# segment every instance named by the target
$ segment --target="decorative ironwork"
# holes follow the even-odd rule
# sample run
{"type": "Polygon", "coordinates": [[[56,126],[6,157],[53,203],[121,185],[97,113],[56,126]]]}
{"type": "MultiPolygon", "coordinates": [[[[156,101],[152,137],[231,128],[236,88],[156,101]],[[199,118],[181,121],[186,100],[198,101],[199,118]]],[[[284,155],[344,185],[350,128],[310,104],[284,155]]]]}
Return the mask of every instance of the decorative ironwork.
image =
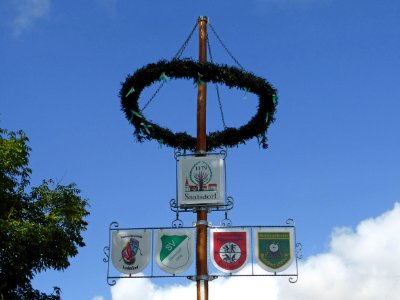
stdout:
{"type": "MultiPolygon", "coordinates": [[[[298,264],[297,260],[302,258],[303,257],[301,252],[302,250],[302,244],[296,241],[296,233],[295,235],[295,252],[296,260],[295,258],[296,275],[292,277],[293,276],[289,277],[289,282],[292,283],[296,283],[298,280],[298,264]]],[[[295,223],[293,219],[289,219],[285,222],[288,224],[292,224],[295,232],[295,223]]]]}
{"type": "MultiPolygon", "coordinates": [[[[152,261],[151,268],[148,269],[149,275],[143,275],[142,273],[134,274],[122,274],[115,276],[110,274],[111,240],[112,231],[119,230],[144,230],[142,229],[150,230],[153,238],[154,236],[154,231],[160,229],[172,229],[176,228],[193,229],[193,227],[185,227],[178,225],[170,227],[144,228],[119,228],[119,224],[116,222],[112,222],[109,227],[109,245],[104,247],[105,258],[103,258],[103,262],[107,263],[107,283],[111,286],[115,285],[117,279],[130,278],[187,278],[191,280],[213,280],[219,277],[247,277],[251,276],[264,277],[288,277],[288,281],[295,284],[298,280],[298,265],[297,260],[301,258],[301,243],[295,243],[295,253],[294,266],[292,267],[290,272],[276,272],[272,273],[267,271],[260,273],[254,269],[255,262],[255,255],[254,251],[249,250],[251,257],[249,261],[251,265],[251,269],[248,274],[240,274],[232,273],[222,274],[211,271],[207,276],[207,278],[199,279],[197,275],[179,274],[160,275],[159,271],[154,271],[153,265],[154,253],[154,238],[151,239],[152,243],[152,261]]],[[[256,226],[235,226],[224,224],[221,226],[212,226],[210,222],[207,227],[212,228],[222,228],[226,226],[230,226],[233,228],[243,228],[245,227],[250,228],[251,244],[254,248],[253,231],[256,228],[292,228],[295,230],[293,219],[288,219],[291,225],[271,226],[260,225],[256,226]]],[[[222,223],[231,222],[226,216],[222,223]]],[[[182,221],[177,219],[172,223],[182,221]]],[[[174,202],[172,198],[171,203],[174,202]]],[[[233,206],[233,201],[231,205],[233,206]]]]}
{"type": "Polygon", "coordinates": [[[224,215],[224,219],[222,219],[221,224],[221,226],[225,227],[232,226],[232,222],[231,219],[228,218],[228,212],[234,207],[233,200],[234,202],[233,197],[228,196],[226,200],[226,205],[224,215]]]}
{"type": "Polygon", "coordinates": [[[226,149],[222,149],[218,152],[210,152],[192,153],[187,153],[187,151],[183,149],[179,148],[175,148],[174,151],[174,157],[177,162],[179,159],[179,157],[193,156],[200,155],[204,156],[213,155],[219,155],[223,156],[223,159],[226,159],[227,155],[227,151],[226,149]]]}
{"type": "Polygon", "coordinates": [[[177,218],[173,221],[172,222],[172,227],[175,228],[182,228],[183,226],[183,221],[181,219],[177,218]]]}
{"type": "Polygon", "coordinates": [[[198,211],[203,210],[207,210],[208,212],[217,211],[225,211],[223,212],[229,211],[234,208],[233,207],[234,205],[234,201],[233,197],[229,196],[226,198],[226,202],[224,205],[220,205],[213,207],[207,207],[201,206],[190,208],[186,207],[182,208],[179,207],[178,202],[176,199],[171,199],[170,202],[170,209],[179,216],[179,213],[186,212],[191,212],[195,213],[198,211]]]}
{"type": "MultiPolygon", "coordinates": [[[[295,236],[295,249],[296,261],[295,259],[296,274],[298,274],[298,264],[297,260],[302,258],[303,257],[301,251],[302,253],[302,244],[296,241],[296,233],[295,236]]],[[[295,278],[291,277],[289,278],[289,282],[292,283],[296,283],[298,280],[298,275],[296,275],[295,278]]],[[[294,229],[295,232],[295,226],[293,225],[294,229]]],[[[291,219],[289,219],[293,221],[293,224],[294,224],[294,221],[291,219]]]]}
{"type": "Polygon", "coordinates": [[[296,249],[295,247],[296,257],[298,259],[302,259],[303,257],[301,251],[302,253],[302,244],[300,243],[296,243],[296,249]]]}
{"type": "Polygon", "coordinates": [[[103,262],[107,263],[109,262],[110,254],[110,248],[109,246],[105,246],[103,249],[103,251],[106,257],[104,259],[103,257],[103,262]]]}
{"type": "Polygon", "coordinates": [[[296,273],[297,275],[293,277],[289,277],[289,282],[292,283],[296,283],[298,280],[298,265],[297,260],[302,258],[303,257],[301,253],[302,248],[302,244],[296,242],[295,246],[295,250],[296,260],[295,259],[296,273]]]}
{"type": "Polygon", "coordinates": [[[220,155],[224,156],[224,159],[226,159],[227,155],[227,150],[225,149],[221,149],[219,152],[220,155]]]}
{"type": "Polygon", "coordinates": [[[178,207],[178,203],[176,199],[171,199],[170,202],[170,209],[174,212],[178,212],[179,208],[178,207]]]}
{"type": "Polygon", "coordinates": [[[226,199],[226,204],[225,211],[231,211],[229,210],[233,209],[234,205],[234,198],[230,196],[229,195],[226,199]]]}
{"type": "Polygon", "coordinates": [[[107,280],[108,285],[110,286],[114,286],[116,283],[116,279],[112,278],[113,277],[108,277],[107,280]]]}
{"type": "Polygon", "coordinates": [[[109,242],[107,247],[106,245],[103,249],[103,251],[106,257],[104,259],[103,257],[103,262],[107,263],[107,281],[108,285],[112,286],[116,284],[116,280],[114,278],[110,277],[110,258],[111,240],[111,230],[115,229],[119,227],[119,224],[116,222],[111,222],[109,226],[109,242]]]}
{"type": "Polygon", "coordinates": [[[286,220],[286,224],[290,226],[295,226],[295,224],[294,219],[290,218],[286,220]]]}
{"type": "Polygon", "coordinates": [[[115,229],[119,227],[119,223],[114,221],[115,222],[110,223],[110,227],[109,225],[110,230],[113,229],[115,229]]]}
{"type": "Polygon", "coordinates": [[[173,228],[179,228],[183,227],[183,222],[179,217],[179,211],[177,201],[176,199],[171,199],[170,202],[170,209],[176,214],[175,219],[171,222],[173,228]]]}
{"type": "Polygon", "coordinates": [[[221,220],[221,226],[226,227],[232,226],[232,221],[228,218],[227,217],[225,213],[225,218],[221,220]]]}
{"type": "Polygon", "coordinates": [[[178,157],[183,156],[187,155],[186,154],[186,150],[182,150],[181,148],[175,148],[174,151],[174,156],[175,160],[178,160],[178,157]],[[184,151],[183,153],[181,152],[184,151]]]}

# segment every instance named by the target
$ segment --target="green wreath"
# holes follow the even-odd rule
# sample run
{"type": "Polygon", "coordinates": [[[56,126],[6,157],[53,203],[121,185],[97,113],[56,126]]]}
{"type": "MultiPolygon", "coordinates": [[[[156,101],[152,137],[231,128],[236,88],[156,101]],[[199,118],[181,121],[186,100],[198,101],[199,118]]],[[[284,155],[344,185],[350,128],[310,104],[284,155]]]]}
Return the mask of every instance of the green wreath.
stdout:
{"type": "Polygon", "coordinates": [[[135,127],[134,135],[139,142],[154,139],[161,144],[175,148],[196,151],[196,139],[185,132],[174,133],[170,130],[162,127],[151,121],[146,119],[138,105],[138,99],[143,89],[158,81],[165,81],[169,78],[178,78],[193,79],[196,84],[203,84],[207,82],[222,83],[231,88],[235,87],[257,95],[259,100],[257,112],[248,123],[238,128],[227,127],[222,131],[211,132],[207,136],[207,151],[218,148],[233,147],[244,143],[248,140],[256,137],[263,148],[267,148],[266,130],[273,121],[277,102],[276,90],[264,79],[234,67],[209,63],[202,64],[188,59],[184,60],[174,59],[170,61],[162,61],[148,65],[139,69],[124,82],[120,91],[122,109],[125,113],[126,117],[135,127]]]}

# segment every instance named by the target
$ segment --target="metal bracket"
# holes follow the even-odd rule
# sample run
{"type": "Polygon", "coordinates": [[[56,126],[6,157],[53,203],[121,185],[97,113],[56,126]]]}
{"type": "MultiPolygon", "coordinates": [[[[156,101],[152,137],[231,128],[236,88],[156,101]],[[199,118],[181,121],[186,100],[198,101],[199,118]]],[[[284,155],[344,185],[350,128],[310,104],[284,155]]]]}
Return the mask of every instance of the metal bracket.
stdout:
{"type": "Polygon", "coordinates": [[[227,197],[226,198],[226,204],[213,207],[202,206],[186,207],[179,207],[178,202],[178,201],[174,198],[170,200],[170,210],[176,213],[191,212],[196,213],[199,211],[205,211],[208,213],[215,211],[222,211],[226,212],[231,210],[234,206],[234,201],[233,197],[229,196],[227,197]]]}
{"type": "Polygon", "coordinates": [[[194,212],[192,213],[197,213],[199,211],[207,211],[205,212],[210,213],[211,209],[211,208],[203,206],[198,206],[200,207],[193,207],[192,211],[194,212]]]}
{"type": "Polygon", "coordinates": [[[210,275],[197,275],[193,276],[187,276],[188,279],[194,281],[202,280],[207,281],[211,281],[218,278],[218,276],[214,275],[208,276],[210,275]]]}
{"type": "Polygon", "coordinates": [[[211,227],[212,225],[212,223],[205,220],[197,220],[199,221],[195,222],[192,223],[193,227],[196,227],[198,225],[204,225],[208,227],[211,227]]]}
{"type": "Polygon", "coordinates": [[[206,156],[207,154],[207,152],[203,150],[200,150],[196,152],[196,155],[201,156],[206,156]]]}

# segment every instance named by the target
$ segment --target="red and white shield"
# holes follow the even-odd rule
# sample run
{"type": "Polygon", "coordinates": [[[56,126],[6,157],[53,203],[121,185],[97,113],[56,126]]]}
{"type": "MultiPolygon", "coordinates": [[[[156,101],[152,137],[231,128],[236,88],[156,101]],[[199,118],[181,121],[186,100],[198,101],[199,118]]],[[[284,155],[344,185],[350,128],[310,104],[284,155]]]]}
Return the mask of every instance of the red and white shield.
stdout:
{"type": "Polygon", "coordinates": [[[241,270],[246,264],[248,260],[249,238],[250,234],[248,230],[225,228],[216,228],[210,230],[211,245],[210,252],[211,259],[215,267],[219,270],[226,273],[232,273],[241,270]]]}

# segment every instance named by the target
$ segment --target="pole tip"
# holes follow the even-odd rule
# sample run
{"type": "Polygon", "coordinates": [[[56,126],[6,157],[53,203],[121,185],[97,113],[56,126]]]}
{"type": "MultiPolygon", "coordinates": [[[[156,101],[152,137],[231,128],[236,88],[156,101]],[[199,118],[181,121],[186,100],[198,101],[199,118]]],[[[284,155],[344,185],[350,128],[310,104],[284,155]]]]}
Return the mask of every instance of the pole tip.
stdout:
{"type": "Polygon", "coordinates": [[[203,21],[208,22],[208,17],[206,16],[199,16],[198,21],[203,21]]]}

